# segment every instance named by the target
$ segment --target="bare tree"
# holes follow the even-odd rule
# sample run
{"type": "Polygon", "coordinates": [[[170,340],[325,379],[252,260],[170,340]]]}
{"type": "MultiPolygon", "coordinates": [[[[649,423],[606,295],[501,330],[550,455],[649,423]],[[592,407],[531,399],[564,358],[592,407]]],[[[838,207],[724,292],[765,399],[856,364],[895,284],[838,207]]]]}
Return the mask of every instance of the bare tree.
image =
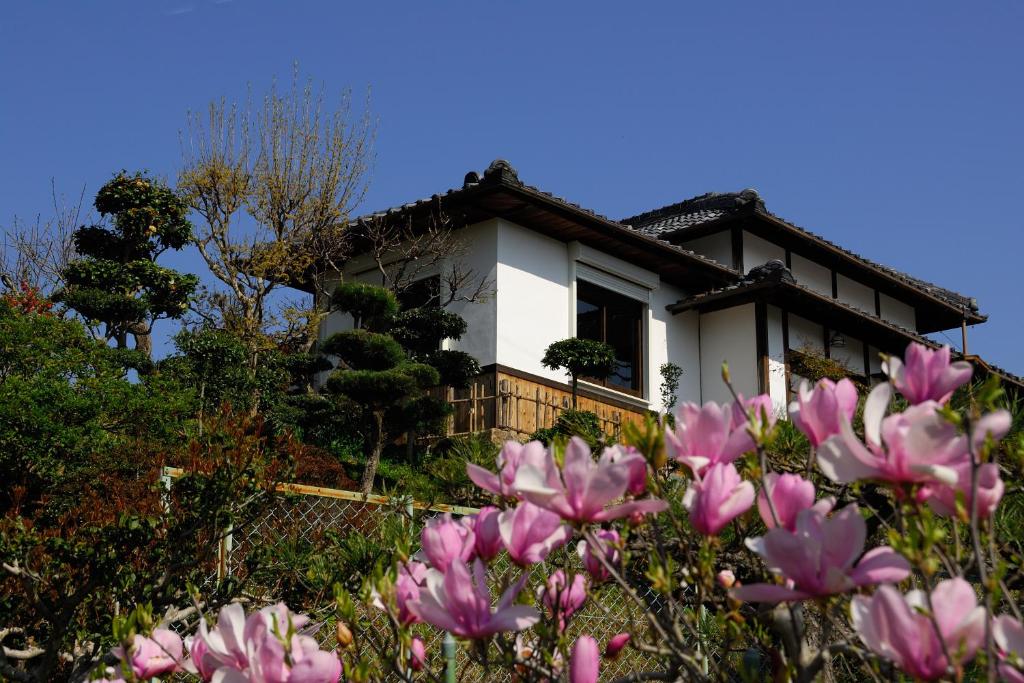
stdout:
{"type": "Polygon", "coordinates": [[[385,214],[364,219],[349,229],[349,242],[365,244],[365,252],[372,260],[381,274],[383,286],[399,295],[423,277],[436,274],[440,276],[441,286],[439,305],[443,308],[455,302],[475,303],[483,301],[493,293],[493,282],[467,265],[465,259],[469,246],[459,229],[464,224],[436,208],[424,217],[416,218],[408,216],[398,220],[385,214]]]}
{"type": "Polygon", "coordinates": [[[201,219],[197,227],[197,248],[221,286],[207,303],[206,314],[221,313],[223,322],[248,343],[253,352],[281,335],[294,334],[299,322],[308,329],[298,335],[310,338],[321,316],[311,301],[297,307],[294,301],[283,301],[274,291],[284,286],[321,282],[317,272],[337,270],[344,255],[344,231],[351,212],[365,195],[375,126],[366,107],[355,112],[348,91],[329,109],[324,89],[300,84],[296,71],[290,89],[282,94],[275,83],[257,106],[250,99],[242,105],[213,101],[205,114],[191,113],[183,140],[184,163],[178,186],[201,219]]]}
{"type": "Polygon", "coordinates": [[[10,225],[4,228],[3,249],[0,259],[0,279],[7,290],[26,286],[48,295],[62,285],[64,268],[75,256],[73,233],[81,223],[85,186],[74,203],[70,203],[65,196],[57,193],[55,182],[51,180],[52,215],[44,221],[40,214],[30,224],[15,216],[10,225]]]}

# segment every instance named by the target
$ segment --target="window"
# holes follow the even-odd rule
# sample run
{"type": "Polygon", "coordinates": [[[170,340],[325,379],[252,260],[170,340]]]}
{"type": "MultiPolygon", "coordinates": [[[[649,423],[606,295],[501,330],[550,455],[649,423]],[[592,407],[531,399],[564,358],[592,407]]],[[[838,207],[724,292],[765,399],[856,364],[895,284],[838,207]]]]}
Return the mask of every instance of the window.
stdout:
{"type": "Polygon", "coordinates": [[[405,287],[397,296],[401,310],[408,310],[416,308],[437,307],[440,302],[440,277],[436,275],[416,280],[405,287]]]}
{"type": "Polygon", "coordinates": [[[641,396],[643,384],[643,322],[645,307],[642,302],[579,279],[576,290],[576,337],[606,342],[615,350],[616,364],[614,372],[605,380],[587,379],[592,382],[641,396]]]}

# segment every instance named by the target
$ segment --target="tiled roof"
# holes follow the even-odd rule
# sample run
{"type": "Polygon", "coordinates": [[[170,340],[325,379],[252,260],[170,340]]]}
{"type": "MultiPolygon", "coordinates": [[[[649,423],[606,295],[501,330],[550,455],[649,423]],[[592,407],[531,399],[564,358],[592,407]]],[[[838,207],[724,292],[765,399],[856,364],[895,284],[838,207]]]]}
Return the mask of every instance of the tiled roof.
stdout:
{"type": "Polygon", "coordinates": [[[747,213],[758,213],[781,222],[794,231],[841,252],[850,259],[882,272],[903,283],[961,309],[977,311],[977,302],[966,296],[912,276],[854,253],[815,233],[786,220],[768,211],[756,190],[748,189],[740,192],[730,193],[710,193],[621,220],[635,230],[660,239],[671,237],[677,241],[689,229],[709,224],[727,217],[747,213]]]}
{"type": "Polygon", "coordinates": [[[468,191],[482,184],[490,182],[500,182],[546,198],[571,210],[585,215],[627,232],[637,232],[681,254],[726,271],[737,277],[741,275],[727,264],[722,264],[707,256],[673,243],[668,240],[642,230],[637,230],[564,198],[519,181],[517,173],[508,161],[497,159],[481,174],[475,171],[467,173],[461,188],[452,188],[441,194],[437,194],[395,207],[361,216],[352,222],[356,224],[397,215],[449,200],[457,199],[468,191]]]}

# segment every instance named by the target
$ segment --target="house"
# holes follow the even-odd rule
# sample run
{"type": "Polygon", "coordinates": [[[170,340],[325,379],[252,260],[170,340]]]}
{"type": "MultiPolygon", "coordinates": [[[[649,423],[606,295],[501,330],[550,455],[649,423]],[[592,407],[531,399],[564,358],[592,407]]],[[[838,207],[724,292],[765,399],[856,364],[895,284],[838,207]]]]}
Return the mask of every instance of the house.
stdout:
{"type": "MultiPolygon", "coordinates": [[[[731,400],[720,374],[727,360],[735,390],[746,395],[767,392],[781,413],[799,379],[800,360],[810,354],[837,360],[866,381],[880,374],[880,353],[902,353],[911,340],[935,346],[924,334],[957,328],[966,337],[967,327],[986,321],[974,300],[858,256],[769,212],[756,191],[705,195],[615,221],[522,182],[509,162],[495,160],[483,174],[467,173],[461,188],[356,220],[349,228],[355,233],[373,223],[400,221],[414,231],[444,213],[464,246],[463,262],[490,282],[491,294],[482,302],[453,301],[448,307],[468,320],[468,332],[461,340],[445,342],[478,358],[484,372],[469,390],[448,393],[458,408],[451,428],[457,433],[495,428],[523,436],[550,423],[569,402],[567,377],[540,364],[546,346],[571,335],[599,339],[616,348],[617,371],[606,381],[581,381],[580,408],[597,412],[608,431],[663,407],[661,365],[670,361],[683,369],[675,397],[680,401],[731,400]]],[[[379,262],[357,254],[346,263],[340,277],[381,284],[382,272],[379,262]]],[[[351,325],[346,315],[333,314],[322,323],[320,339],[351,325]]],[[[420,291],[435,292],[444,285],[438,273],[425,272],[420,291]]]]}

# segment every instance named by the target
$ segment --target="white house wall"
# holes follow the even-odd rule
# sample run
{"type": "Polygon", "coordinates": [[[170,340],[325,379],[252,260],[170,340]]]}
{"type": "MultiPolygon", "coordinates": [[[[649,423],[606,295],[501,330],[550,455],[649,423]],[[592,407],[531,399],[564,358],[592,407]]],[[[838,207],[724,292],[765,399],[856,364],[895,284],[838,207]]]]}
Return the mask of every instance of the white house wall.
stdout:
{"type": "Polygon", "coordinates": [[[507,221],[499,221],[497,236],[497,281],[496,296],[497,314],[496,363],[557,381],[566,381],[565,373],[545,369],[540,363],[545,349],[550,344],[570,336],[569,276],[567,244],[507,221]]]}
{"type": "Polygon", "coordinates": [[[798,283],[814,291],[829,297],[832,297],[832,289],[831,270],[797,254],[791,254],[791,272],[798,283]]]}
{"type": "Polygon", "coordinates": [[[699,314],[695,311],[689,311],[675,315],[670,314],[665,307],[676,302],[684,296],[683,291],[662,282],[660,287],[652,292],[650,311],[649,334],[650,341],[648,345],[650,352],[646,370],[651,381],[651,409],[662,411],[660,366],[666,362],[676,363],[683,371],[676,393],[677,406],[683,402],[700,403],[702,372],[700,361],[699,330],[699,314]]]}
{"type": "Polygon", "coordinates": [[[766,306],[767,348],[767,377],[768,391],[776,416],[784,416],[786,412],[788,391],[786,368],[786,357],[785,338],[783,330],[783,312],[776,306],[766,306]]]}
{"type": "Polygon", "coordinates": [[[799,316],[790,313],[788,317],[789,328],[788,335],[790,348],[796,350],[809,350],[822,355],[824,351],[823,332],[822,326],[799,316]]]}
{"type": "Polygon", "coordinates": [[[681,246],[712,259],[723,265],[732,266],[732,245],[730,233],[726,230],[682,243],[681,246]]]}
{"type": "Polygon", "coordinates": [[[463,317],[467,324],[467,333],[459,340],[447,340],[446,348],[465,352],[477,359],[482,367],[496,362],[497,310],[496,290],[497,274],[497,243],[499,228],[499,221],[495,219],[467,227],[461,231],[460,235],[465,251],[459,260],[462,268],[472,270],[474,275],[473,286],[483,278],[489,282],[490,286],[482,302],[455,301],[446,309],[463,317]]]}
{"type": "Polygon", "coordinates": [[[875,314],[875,290],[867,286],[853,280],[841,274],[837,274],[837,298],[841,301],[851,305],[871,315],[875,314]]]}
{"type": "Polygon", "coordinates": [[[748,232],[744,231],[742,238],[743,252],[743,270],[748,273],[752,268],[762,265],[772,260],[785,261],[785,248],[772,243],[748,232]]]}
{"type": "Polygon", "coordinates": [[[860,375],[864,375],[866,370],[864,360],[864,347],[863,342],[848,335],[843,335],[845,341],[845,345],[841,347],[834,346],[830,347],[830,357],[846,367],[853,373],[860,375]]]}
{"type": "Polygon", "coordinates": [[[754,304],[746,304],[700,315],[701,397],[703,401],[727,402],[732,400],[731,395],[721,378],[721,368],[723,361],[728,363],[732,382],[735,389],[747,396],[756,395],[758,387],[756,341],[754,304]]]}
{"type": "Polygon", "coordinates": [[[912,307],[885,294],[879,293],[879,299],[882,318],[893,322],[909,330],[916,330],[916,314],[912,307]]]}

